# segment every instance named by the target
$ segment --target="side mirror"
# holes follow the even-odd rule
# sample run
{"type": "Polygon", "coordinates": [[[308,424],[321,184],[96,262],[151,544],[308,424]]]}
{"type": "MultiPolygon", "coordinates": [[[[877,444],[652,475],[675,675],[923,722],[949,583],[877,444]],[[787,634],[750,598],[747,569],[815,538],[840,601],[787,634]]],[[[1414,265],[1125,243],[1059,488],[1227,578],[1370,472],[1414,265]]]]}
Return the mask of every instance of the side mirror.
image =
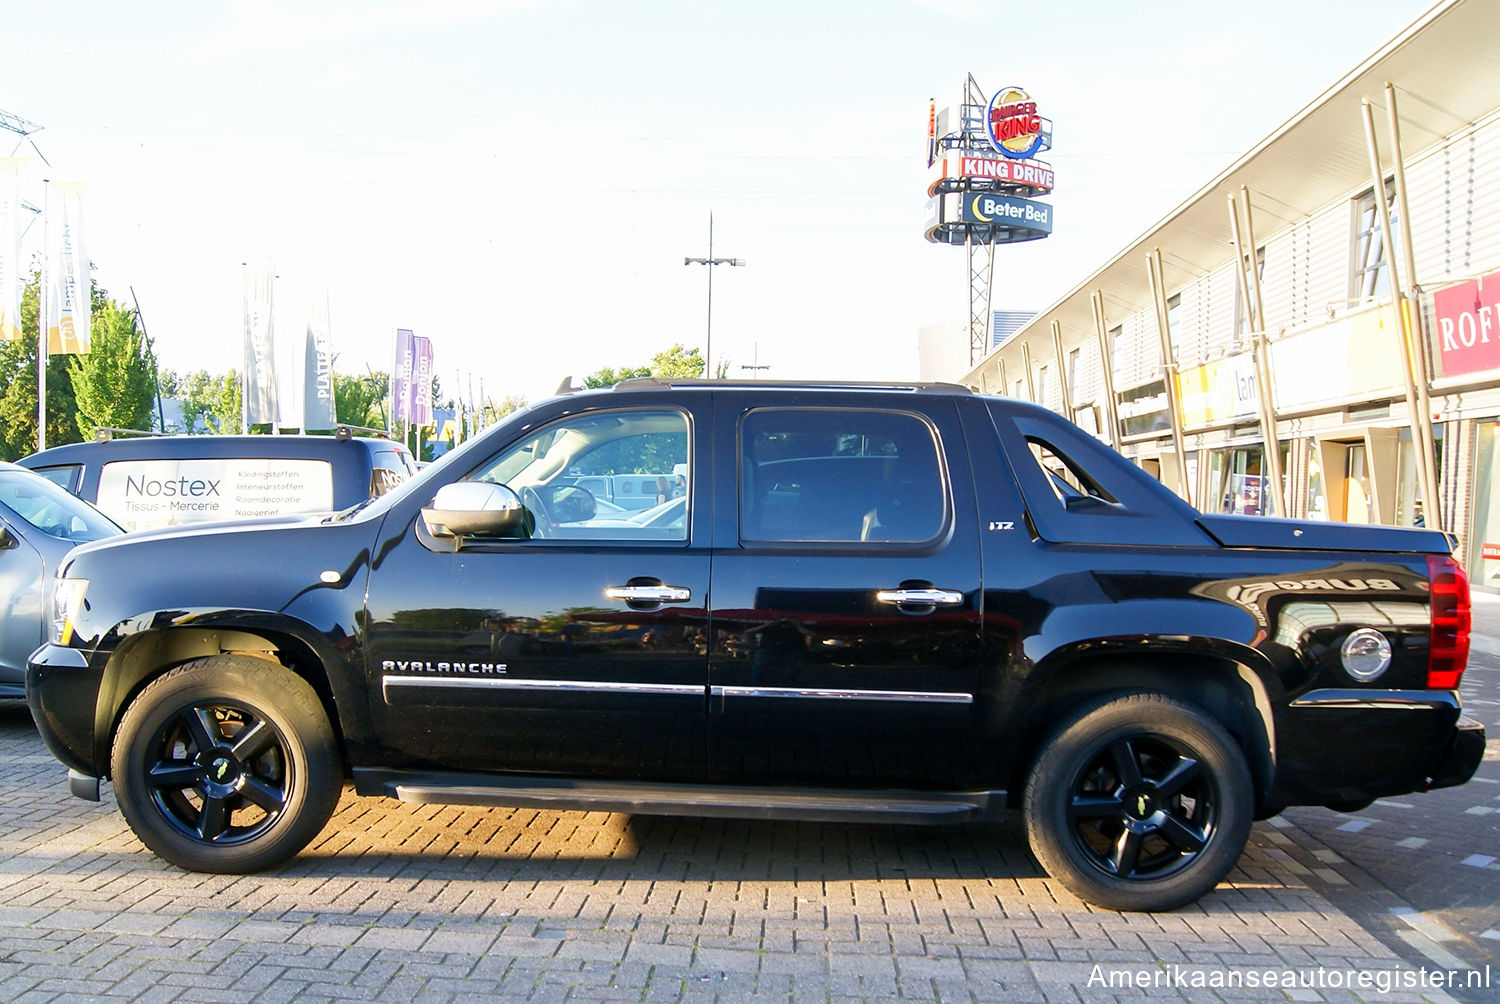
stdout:
{"type": "Polygon", "coordinates": [[[431,504],[420,511],[427,530],[435,537],[492,536],[504,535],[522,526],[525,512],[522,502],[516,493],[507,486],[488,482],[466,481],[445,485],[438,490],[431,504]]]}
{"type": "Polygon", "coordinates": [[[0,551],[12,549],[19,546],[19,540],[6,525],[0,524],[0,551]]]}

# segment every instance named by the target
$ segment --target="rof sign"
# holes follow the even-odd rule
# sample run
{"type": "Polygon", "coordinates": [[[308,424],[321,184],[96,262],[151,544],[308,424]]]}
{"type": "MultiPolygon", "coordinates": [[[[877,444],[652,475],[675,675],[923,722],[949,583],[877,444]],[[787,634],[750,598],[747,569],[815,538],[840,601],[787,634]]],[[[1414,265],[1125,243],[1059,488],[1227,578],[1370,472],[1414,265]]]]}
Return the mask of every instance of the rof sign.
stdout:
{"type": "Polygon", "coordinates": [[[1034,156],[1042,147],[1044,140],[1043,122],[1037,111],[1037,106],[1025,90],[1018,87],[1006,87],[996,92],[989,103],[986,119],[986,134],[992,146],[1001,154],[1011,159],[1025,159],[1034,156]]]}
{"type": "Polygon", "coordinates": [[[1442,362],[1442,376],[1450,376],[1483,372],[1500,368],[1500,272],[1437,291],[1433,297],[1433,311],[1437,326],[1436,339],[1442,362]]]}

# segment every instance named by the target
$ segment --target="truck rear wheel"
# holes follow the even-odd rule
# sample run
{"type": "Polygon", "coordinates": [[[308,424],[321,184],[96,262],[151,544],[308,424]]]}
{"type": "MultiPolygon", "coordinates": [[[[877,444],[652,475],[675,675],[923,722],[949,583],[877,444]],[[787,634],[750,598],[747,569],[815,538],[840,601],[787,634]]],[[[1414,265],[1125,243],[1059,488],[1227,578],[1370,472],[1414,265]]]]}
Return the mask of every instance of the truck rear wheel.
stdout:
{"type": "Polygon", "coordinates": [[[272,867],[294,856],[313,839],[329,819],[341,794],[343,774],[334,733],[316,693],[303,679],[269,660],[245,656],[218,656],[187,662],[149,684],[127,707],[113,742],[112,769],[116,798],[123,815],[140,840],[159,856],[189,871],[241,873],[272,867]]]}
{"type": "Polygon", "coordinates": [[[1243,753],[1225,729],[1204,711],[1188,703],[1153,692],[1100,698],[1064,720],[1043,745],[1026,787],[1022,808],[1032,851],[1044,868],[1080,898],[1107,908],[1128,911],[1169,910],[1193,901],[1213,889],[1236,863],[1248,840],[1254,809],[1253,785],[1243,753]]]}

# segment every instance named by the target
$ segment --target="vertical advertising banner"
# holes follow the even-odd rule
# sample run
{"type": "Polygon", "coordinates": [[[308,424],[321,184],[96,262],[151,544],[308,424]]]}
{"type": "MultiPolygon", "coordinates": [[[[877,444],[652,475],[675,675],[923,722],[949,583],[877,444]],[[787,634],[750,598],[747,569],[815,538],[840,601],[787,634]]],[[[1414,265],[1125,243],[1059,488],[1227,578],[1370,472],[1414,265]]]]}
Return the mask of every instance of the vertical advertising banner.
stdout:
{"type": "Polygon", "coordinates": [[[49,241],[51,264],[48,276],[48,355],[85,354],[90,351],[91,285],[88,261],[83,238],[82,207],[83,184],[79,183],[53,183],[48,201],[55,200],[55,206],[49,204],[49,241]]]}
{"type": "Polygon", "coordinates": [[[414,338],[415,344],[415,357],[412,387],[411,421],[415,425],[430,425],[433,420],[432,380],[433,376],[433,356],[430,339],[418,336],[414,338]]]}
{"type": "Polygon", "coordinates": [[[314,296],[309,304],[305,351],[302,428],[309,430],[329,430],[337,425],[333,381],[333,356],[327,295],[314,296]]]}
{"type": "Polygon", "coordinates": [[[0,340],[13,340],[21,336],[21,321],[20,310],[22,283],[20,253],[20,216],[21,212],[20,179],[26,164],[25,158],[0,158],[0,340]]]}
{"type": "Polygon", "coordinates": [[[277,423],[279,418],[273,335],[272,291],[273,271],[269,263],[247,266],[245,277],[245,326],[243,386],[246,425],[277,423]]]}
{"type": "Polygon", "coordinates": [[[396,333],[394,358],[390,384],[392,403],[392,422],[411,421],[412,386],[415,360],[415,336],[410,329],[397,329],[396,333]]]}

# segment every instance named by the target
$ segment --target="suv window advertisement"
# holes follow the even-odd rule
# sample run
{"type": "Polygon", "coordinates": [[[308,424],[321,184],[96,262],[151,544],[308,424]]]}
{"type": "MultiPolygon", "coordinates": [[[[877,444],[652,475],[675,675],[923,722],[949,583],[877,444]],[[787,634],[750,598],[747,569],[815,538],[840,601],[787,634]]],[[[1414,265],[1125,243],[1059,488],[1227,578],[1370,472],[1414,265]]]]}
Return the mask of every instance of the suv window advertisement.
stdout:
{"type": "Polygon", "coordinates": [[[333,483],[331,465],[324,460],[263,458],[142,460],[107,463],[101,470],[96,506],[127,530],[223,520],[259,518],[305,512],[330,511],[333,507],[333,483]]]}

